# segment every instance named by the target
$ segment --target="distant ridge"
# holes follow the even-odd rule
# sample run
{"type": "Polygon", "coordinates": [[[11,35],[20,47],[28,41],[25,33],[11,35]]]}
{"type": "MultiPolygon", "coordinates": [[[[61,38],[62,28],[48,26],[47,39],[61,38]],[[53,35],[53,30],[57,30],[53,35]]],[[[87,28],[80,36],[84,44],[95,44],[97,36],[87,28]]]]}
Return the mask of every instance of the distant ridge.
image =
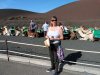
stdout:
{"type": "Polygon", "coordinates": [[[28,17],[33,16],[34,16],[38,14],[40,13],[38,13],[25,10],[17,9],[0,9],[0,18],[7,18],[13,16],[20,16],[18,15],[23,16],[30,16],[28,17]]]}

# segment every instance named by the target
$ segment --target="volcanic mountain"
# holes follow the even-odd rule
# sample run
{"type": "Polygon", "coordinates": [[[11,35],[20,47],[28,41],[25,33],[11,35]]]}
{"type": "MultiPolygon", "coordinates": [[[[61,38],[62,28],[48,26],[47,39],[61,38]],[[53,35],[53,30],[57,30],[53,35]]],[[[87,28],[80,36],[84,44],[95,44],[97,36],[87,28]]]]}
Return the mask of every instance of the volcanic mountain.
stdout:
{"type": "Polygon", "coordinates": [[[22,16],[33,17],[37,15],[38,14],[39,16],[40,13],[33,12],[19,9],[0,9],[0,18],[5,18],[17,16],[22,16]]]}
{"type": "Polygon", "coordinates": [[[42,18],[44,14],[42,13],[33,12],[19,9],[0,9],[0,26],[6,25],[10,26],[8,25],[14,25],[19,26],[17,25],[21,26],[25,25],[29,25],[31,19],[36,20],[37,20],[37,21],[41,19],[41,16],[42,18]]]}
{"type": "Polygon", "coordinates": [[[64,5],[55,9],[48,12],[47,15],[54,15],[58,16],[60,20],[70,20],[75,21],[79,20],[77,21],[82,20],[100,20],[100,0],[80,0],[72,3],[70,3],[66,5],[64,5]]]}
{"type": "Polygon", "coordinates": [[[50,17],[54,15],[57,16],[59,21],[64,21],[64,22],[68,21],[73,22],[80,22],[85,23],[98,24],[99,26],[100,22],[100,1],[98,0],[80,0],[64,5],[52,10],[45,13],[40,13],[25,11],[21,10],[9,9],[5,10],[7,9],[3,10],[4,9],[0,10],[0,19],[5,17],[6,19],[6,17],[15,16],[22,15],[27,16],[34,19],[38,19],[39,18],[43,19],[47,20],[45,19],[49,20],[50,17]]]}

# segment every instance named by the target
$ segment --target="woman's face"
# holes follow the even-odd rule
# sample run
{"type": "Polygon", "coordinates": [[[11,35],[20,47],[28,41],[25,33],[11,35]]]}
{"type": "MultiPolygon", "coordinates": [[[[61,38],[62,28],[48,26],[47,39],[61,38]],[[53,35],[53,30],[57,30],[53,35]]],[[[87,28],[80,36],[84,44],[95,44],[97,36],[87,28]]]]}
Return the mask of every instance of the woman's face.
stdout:
{"type": "Polygon", "coordinates": [[[57,24],[57,20],[54,18],[51,19],[51,24],[52,26],[56,26],[57,24]]]}

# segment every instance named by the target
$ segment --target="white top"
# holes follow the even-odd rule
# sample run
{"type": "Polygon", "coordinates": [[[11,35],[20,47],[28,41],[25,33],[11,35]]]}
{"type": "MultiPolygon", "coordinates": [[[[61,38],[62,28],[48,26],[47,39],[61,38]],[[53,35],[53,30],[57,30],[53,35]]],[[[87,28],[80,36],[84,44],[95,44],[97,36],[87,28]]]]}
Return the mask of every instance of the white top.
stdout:
{"type": "Polygon", "coordinates": [[[47,33],[47,35],[49,38],[53,37],[54,38],[58,38],[60,36],[59,32],[55,27],[55,30],[54,31],[50,31],[50,29],[47,33]]]}
{"type": "Polygon", "coordinates": [[[46,22],[45,25],[44,23],[42,27],[44,31],[47,31],[49,26],[46,22]]]}

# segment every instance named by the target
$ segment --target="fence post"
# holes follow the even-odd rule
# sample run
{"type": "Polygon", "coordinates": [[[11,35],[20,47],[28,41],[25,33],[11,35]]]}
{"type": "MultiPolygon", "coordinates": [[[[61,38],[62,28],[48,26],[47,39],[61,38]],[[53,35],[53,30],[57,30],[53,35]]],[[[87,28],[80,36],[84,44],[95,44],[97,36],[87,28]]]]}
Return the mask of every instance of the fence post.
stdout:
{"type": "Polygon", "coordinates": [[[7,38],[5,41],[6,44],[7,56],[9,62],[9,52],[8,47],[7,38]]]}

